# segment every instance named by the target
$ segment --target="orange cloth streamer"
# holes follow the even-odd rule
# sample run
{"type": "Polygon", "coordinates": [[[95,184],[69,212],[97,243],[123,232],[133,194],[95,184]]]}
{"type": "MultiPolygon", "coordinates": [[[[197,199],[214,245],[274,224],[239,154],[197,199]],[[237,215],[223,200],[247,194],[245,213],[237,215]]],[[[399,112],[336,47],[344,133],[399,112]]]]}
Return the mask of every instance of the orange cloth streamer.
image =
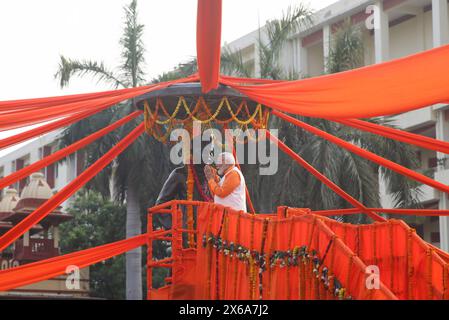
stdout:
{"type": "Polygon", "coordinates": [[[144,132],[144,124],[142,123],[132,131],[105,154],[93,164],[38,208],[21,221],[2,236],[0,238],[0,252],[8,246],[33,226],[44,218],[53,210],[72,195],[83,186],[112,161],[116,157],[122,152],[144,132]]]}
{"type": "Polygon", "coordinates": [[[78,113],[63,118],[35,128],[22,132],[6,138],[0,140],[0,149],[3,149],[25,141],[43,134],[50,132],[59,128],[64,127],[88,117],[92,116],[92,115],[102,111],[102,109],[78,113]]]}
{"type": "Polygon", "coordinates": [[[356,119],[351,119],[347,120],[343,119],[330,119],[330,120],[364,131],[379,135],[409,144],[415,145],[427,149],[437,151],[444,153],[449,154],[449,144],[448,142],[413,133],[384,126],[369,122],[356,119]]]}
{"type": "Polygon", "coordinates": [[[206,93],[218,87],[219,81],[220,64],[221,42],[222,7],[222,0],[198,0],[197,25],[197,58],[198,70],[202,87],[202,91],[206,93]]]}
{"type": "Polygon", "coordinates": [[[146,244],[147,239],[147,235],[143,234],[135,237],[96,247],[48,259],[33,263],[28,264],[14,268],[0,271],[0,291],[5,291],[37,282],[49,279],[66,273],[67,266],[76,266],[80,269],[124,253],[146,244]]]}
{"type": "MultiPolygon", "coordinates": [[[[182,250],[173,257],[173,272],[176,276],[171,285],[159,290],[150,288],[150,297],[160,299],[239,299],[248,300],[265,299],[335,300],[333,279],[337,279],[346,292],[339,298],[366,299],[436,300],[449,299],[449,267],[447,253],[439,251],[419,237],[414,230],[400,220],[392,220],[363,225],[348,224],[316,215],[308,209],[280,207],[277,215],[259,214],[253,215],[210,203],[196,203],[197,210],[198,242],[196,257],[192,262],[192,249],[182,250]],[[300,255],[295,265],[293,252],[298,252],[302,246],[306,248],[308,256],[300,255]],[[264,254],[265,270],[259,274],[260,254],[264,254]],[[324,266],[330,283],[330,287],[323,286],[324,266]],[[378,267],[380,279],[372,276],[374,271],[378,267]],[[309,263],[317,258],[319,265],[309,263]],[[378,289],[374,280],[380,280],[378,289]]],[[[180,237],[182,230],[174,230],[176,237],[180,237]]],[[[333,215],[339,215],[343,210],[334,210],[333,215]]],[[[167,203],[166,207],[182,201],[167,203]]]]}
{"type": "Polygon", "coordinates": [[[446,74],[449,69],[449,45],[441,47],[399,59],[340,73],[301,80],[259,85],[241,85],[241,81],[221,79],[221,83],[228,85],[258,102],[277,110],[305,116],[328,118],[366,118],[384,115],[390,115],[413,110],[434,104],[449,101],[449,79],[446,74]]]}

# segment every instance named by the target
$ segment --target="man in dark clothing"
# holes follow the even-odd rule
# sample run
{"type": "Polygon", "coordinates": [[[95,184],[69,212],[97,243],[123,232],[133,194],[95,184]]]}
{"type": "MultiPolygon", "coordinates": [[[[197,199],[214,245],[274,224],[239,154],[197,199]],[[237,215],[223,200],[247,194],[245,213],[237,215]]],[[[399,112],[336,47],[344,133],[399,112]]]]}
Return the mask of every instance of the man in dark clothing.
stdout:
{"type": "MultiPolygon", "coordinates": [[[[187,167],[185,166],[174,168],[170,174],[163,186],[156,201],[155,206],[172,200],[185,200],[186,198],[187,167]]],[[[154,216],[155,220],[155,224],[160,227],[161,225],[165,230],[171,229],[171,218],[169,214],[158,214],[154,216]]]]}

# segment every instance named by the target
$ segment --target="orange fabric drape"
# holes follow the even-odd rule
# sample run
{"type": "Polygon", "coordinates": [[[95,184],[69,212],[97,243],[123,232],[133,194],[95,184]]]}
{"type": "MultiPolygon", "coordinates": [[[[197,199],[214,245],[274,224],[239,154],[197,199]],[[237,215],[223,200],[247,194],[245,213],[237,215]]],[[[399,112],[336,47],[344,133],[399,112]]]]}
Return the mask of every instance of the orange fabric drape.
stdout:
{"type": "MultiPolygon", "coordinates": [[[[403,215],[424,216],[449,216],[449,210],[429,209],[401,209],[379,208],[367,208],[370,210],[376,212],[397,215],[403,215]]],[[[351,208],[349,209],[339,209],[327,210],[313,211],[314,214],[326,216],[345,215],[350,215],[363,212],[357,208],[351,208]]]]}
{"type": "Polygon", "coordinates": [[[5,177],[0,179],[0,190],[30,175],[31,173],[36,172],[45,167],[55,162],[64,158],[68,155],[73,153],[107,134],[132,120],[142,114],[142,111],[136,111],[131,114],[104,128],[58,151],[28,166],[5,177]]]}
{"type": "Polygon", "coordinates": [[[241,81],[221,79],[222,83],[230,86],[258,102],[277,110],[305,116],[328,118],[366,118],[383,115],[390,115],[413,110],[434,104],[449,101],[449,79],[446,74],[449,69],[449,45],[441,47],[399,59],[340,73],[301,80],[259,85],[241,85],[241,81]]]}
{"type": "Polygon", "coordinates": [[[198,0],[197,25],[197,58],[198,70],[202,87],[202,91],[206,93],[213,89],[217,89],[218,85],[220,66],[221,42],[222,7],[222,0],[198,0]]]}
{"type": "Polygon", "coordinates": [[[156,87],[160,88],[175,83],[179,82],[198,81],[198,75],[194,74],[185,78],[174,81],[161,82],[161,83],[138,87],[112,90],[100,92],[51,97],[15,100],[0,101],[0,114],[4,114],[20,112],[37,109],[45,109],[64,104],[79,102],[85,102],[102,98],[115,97],[156,87]]]}
{"type": "Polygon", "coordinates": [[[9,245],[33,226],[44,218],[53,210],[64,201],[66,200],[90,180],[99,172],[104,168],[116,157],[122,152],[144,132],[144,124],[142,123],[132,131],[92,165],[83,172],[33,212],[3,235],[0,238],[0,251],[4,250],[9,245]]]}
{"type": "MultiPolygon", "coordinates": [[[[207,239],[212,235],[215,239],[220,238],[222,242],[216,243],[210,242],[205,246],[199,241],[195,263],[188,271],[182,259],[175,259],[175,270],[184,270],[170,288],[171,292],[189,291],[189,299],[237,300],[306,299],[337,299],[329,290],[323,287],[321,280],[315,276],[309,263],[303,270],[304,260],[299,256],[298,265],[288,265],[287,257],[283,257],[283,262],[270,260],[276,252],[292,252],[305,245],[310,255],[316,250],[318,259],[324,259],[319,268],[327,267],[347,291],[346,295],[356,299],[396,299],[393,293],[382,283],[380,290],[368,290],[365,284],[365,263],[328,227],[315,216],[310,214],[308,209],[296,209],[294,213],[286,218],[264,215],[252,215],[209,203],[202,203],[198,209],[198,237],[207,239]],[[254,259],[237,255],[238,245],[250,250],[254,259]],[[265,270],[259,274],[259,262],[255,252],[264,254],[265,270]],[[234,244],[235,250],[233,255],[219,247],[223,244],[234,244]],[[305,281],[299,280],[305,275],[305,281]]],[[[170,294],[171,299],[182,298],[170,294]]]]}
{"type": "Polygon", "coordinates": [[[357,225],[341,223],[331,219],[324,218],[324,222],[336,235],[340,237],[351,250],[367,265],[379,266],[381,282],[387,286],[399,299],[433,299],[440,300],[449,298],[449,288],[446,283],[444,272],[448,265],[431,246],[419,237],[413,229],[400,220],[388,220],[387,222],[368,225],[357,225]]]}
{"type": "Polygon", "coordinates": [[[73,265],[82,268],[86,267],[124,253],[146,244],[147,239],[147,235],[146,234],[100,246],[80,251],[33,263],[28,264],[14,268],[0,271],[0,291],[5,291],[37,282],[49,279],[66,273],[66,268],[73,265]]]}
{"type": "Polygon", "coordinates": [[[318,171],[301,157],[290,149],[284,143],[280,141],[275,137],[267,130],[266,133],[268,138],[272,140],[280,149],[297,162],[313,175],[327,186],[341,197],[347,201],[354,206],[361,210],[369,216],[376,221],[385,221],[385,219],[378,215],[374,212],[370,210],[361,203],[348,194],[342,189],[318,171]]]}
{"type": "Polygon", "coordinates": [[[399,141],[409,144],[415,145],[425,149],[437,151],[444,153],[449,154],[449,142],[439,140],[425,136],[397,129],[376,124],[371,122],[354,119],[347,119],[349,120],[341,119],[330,120],[364,131],[365,131],[399,141]]]}
{"type": "Polygon", "coordinates": [[[101,98],[113,97],[150,88],[156,85],[150,85],[148,86],[113,90],[101,92],[71,95],[52,97],[37,98],[31,99],[0,101],[0,114],[5,114],[9,113],[22,112],[26,110],[43,109],[68,103],[83,102],[101,98]]]}
{"type": "MultiPolygon", "coordinates": [[[[392,220],[364,225],[347,224],[316,215],[308,209],[282,207],[283,215],[252,215],[209,203],[199,203],[198,211],[198,245],[196,256],[193,262],[191,253],[185,252],[174,258],[174,269],[177,275],[172,285],[165,289],[172,293],[167,295],[155,289],[153,297],[177,299],[242,299],[246,300],[271,299],[339,299],[333,293],[333,281],[328,289],[322,285],[323,267],[327,267],[328,277],[337,279],[346,290],[344,297],[355,299],[409,299],[413,300],[431,299],[436,300],[449,299],[448,272],[449,265],[445,255],[419,237],[414,230],[400,220],[392,220]],[[378,289],[370,289],[367,284],[375,285],[368,277],[373,270],[368,268],[378,267],[380,280],[378,289]],[[307,258],[300,256],[295,265],[292,254],[304,246],[309,254],[307,258]],[[263,272],[259,273],[260,253],[265,261],[263,272]],[[318,266],[308,263],[316,258],[320,262],[318,266]],[[235,247],[230,250],[230,243],[235,247]]],[[[339,214],[341,210],[335,210],[334,215],[339,214]]]]}

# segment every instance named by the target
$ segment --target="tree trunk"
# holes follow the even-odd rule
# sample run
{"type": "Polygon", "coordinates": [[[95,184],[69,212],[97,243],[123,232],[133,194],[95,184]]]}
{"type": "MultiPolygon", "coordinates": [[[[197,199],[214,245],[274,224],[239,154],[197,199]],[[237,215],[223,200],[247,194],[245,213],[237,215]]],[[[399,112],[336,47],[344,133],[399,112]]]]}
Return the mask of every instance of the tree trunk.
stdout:
{"type": "MultiPolygon", "coordinates": [[[[141,247],[133,250],[126,253],[126,296],[127,300],[142,300],[142,266],[141,247]]],[[[137,192],[132,184],[128,184],[126,199],[127,214],[126,225],[126,236],[129,238],[141,234],[141,224],[140,209],[137,192]]]]}

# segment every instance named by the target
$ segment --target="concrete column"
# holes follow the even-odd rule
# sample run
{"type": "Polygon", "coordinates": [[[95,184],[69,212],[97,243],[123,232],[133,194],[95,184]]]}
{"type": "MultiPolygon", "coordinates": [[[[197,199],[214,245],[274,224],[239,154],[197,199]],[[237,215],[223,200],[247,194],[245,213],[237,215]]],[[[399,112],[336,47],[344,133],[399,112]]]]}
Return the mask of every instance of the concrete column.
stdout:
{"type": "Polygon", "coordinates": [[[432,0],[432,8],[433,30],[433,41],[434,47],[438,47],[448,43],[449,41],[449,34],[448,11],[448,5],[446,0],[432,0]]]}
{"type": "Polygon", "coordinates": [[[299,67],[298,69],[301,74],[302,78],[308,75],[309,74],[308,61],[308,49],[302,45],[302,39],[298,39],[298,57],[299,67]]]}
{"type": "Polygon", "coordinates": [[[330,25],[327,25],[323,27],[323,47],[324,67],[324,71],[327,72],[327,68],[328,60],[330,54],[331,46],[331,29],[330,25]]]}
{"type": "Polygon", "coordinates": [[[59,227],[57,226],[53,226],[53,231],[52,229],[53,233],[52,231],[53,234],[54,248],[59,248],[60,236],[59,231],[59,227]]]}
{"type": "Polygon", "coordinates": [[[416,33],[418,49],[419,51],[423,51],[426,49],[425,46],[425,31],[424,14],[423,10],[419,10],[421,11],[416,15],[416,33]]]}
{"type": "Polygon", "coordinates": [[[254,73],[255,78],[260,78],[261,76],[260,64],[259,45],[258,41],[255,41],[254,48],[254,65],[255,75],[254,73]]]}
{"type": "Polygon", "coordinates": [[[23,238],[23,246],[25,247],[29,247],[30,243],[30,235],[29,231],[28,231],[24,233],[23,238]]]}
{"type": "MultiPolygon", "coordinates": [[[[437,110],[436,137],[438,140],[449,141],[449,126],[447,126],[445,122],[445,118],[444,114],[445,110],[437,110]]],[[[449,251],[449,217],[440,217],[439,220],[440,242],[440,248],[446,251],[449,251]]],[[[449,209],[449,195],[443,192],[440,192],[439,209],[445,210],[449,209]]],[[[445,161],[439,161],[438,171],[446,170],[449,163],[445,166],[445,161]]],[[[437,158],[443,160],[446,156],[446,154],[437,152],[437,158]]]]}
{"type": "Polygon", "coordinates": [[[299,62],[298,58],[299,52],[298,38],[295,38],[291,40],[292,46],[292,63],[293,71],[296,73],[300,72],[299,71],[299,62]]]}
{"type": "Polygon", "coordinates": [[[389,60],[389,22],[388,13],[383,10],[383,1],[379,1],[375,4],[377,8],[374,12],[374,21],[375,27],[374,31],[375,53],[375,62],[378,63],[384,62],[389,60]]]}
{"type": "MultiPolygon", "coordinates": [[[[448,43],[449,37],[448,9],[447,0],[432,0],[433,35],[433,41],[434,47],[438,47],[448,43]]],[[[449,251],[449,217],[440,217],[439,221],[440,241],[440,248],[446,251],[449,251]]],[[[449,141],[449,130],[445,123],[444,114],[444,110],[439,110],[437,115],[436,134],[436,138],[440,140],[449,141]]],[[[447,210],[449,207],[449,201],[447,193],[441,193],[439,208],[447,210]]],[[[441,159],[445,157],[445,154],[438,153],[438,158],[441,159]]],[[[440,165],[437,170],[445,170],[444,166],[440,165]]]]}

